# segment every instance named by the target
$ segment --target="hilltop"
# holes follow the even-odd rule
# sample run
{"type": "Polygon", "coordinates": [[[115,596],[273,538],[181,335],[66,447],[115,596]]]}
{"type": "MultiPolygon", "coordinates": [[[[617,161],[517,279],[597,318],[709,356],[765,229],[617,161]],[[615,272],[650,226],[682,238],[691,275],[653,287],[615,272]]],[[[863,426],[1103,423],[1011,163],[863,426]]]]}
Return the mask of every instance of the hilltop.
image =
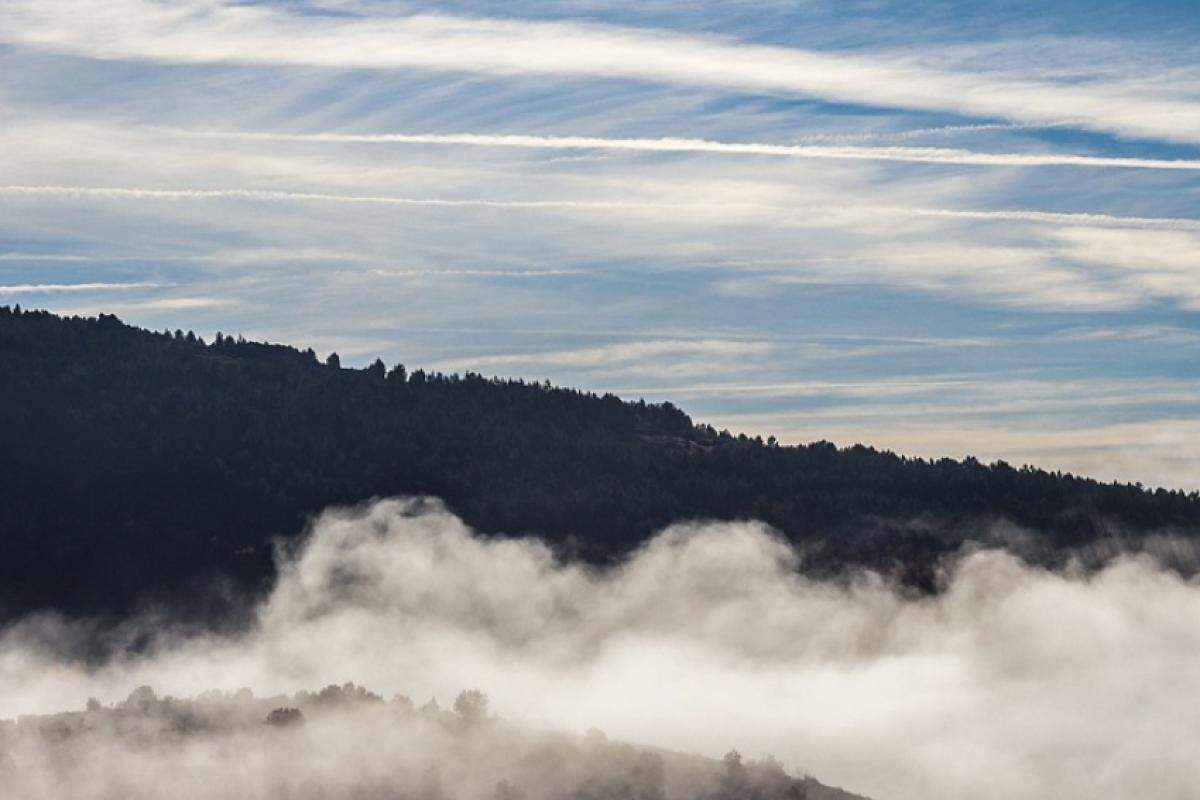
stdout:
{"type": "Polygon", "coordinates": [[[223,613],[244,594],[261,592],[274,579],[274,544],[300,535],[309,517],[327,506],[398,494],[432,494],[485,534],[535,534],[557,545],[564,554],[603,562],[621,557],[669,522],[690,518],[765,520],[807,552],[806,568],[823,575],[862,565],[928,590],[936,589],[936,561],[969,541],[1001,542],[1033,561],[1055,564],[1072,555],[1104,552],[1114,541],[1133,547],[1153,536],[1200,536],[1200,493],[1146,489],[1002,463],[908,458],[861,445],[840,449],[825,441],[789,447],[696,423],[678,407],[476,374],[446,375],[379,362],[353,370],[306,350],[220,335],[211,343],[184,331],[152,332],[127,325],[111,315],[76,319],[3,306],[0,315],[0,610],[8,618],[43,607],[75,614],[121,614],[157,600],[203,617],[223,613]]]}
{"type": "Polygon", "coordinates": [[[0,720],[0,779],[20,797],[109,798],[116,782],[123,798],[150,798],[179,794],[195,798],[286,798],[290,800],[337,797],[432,800],[466,796],[504,800],[544,800],[567,797],[591,800],[867,800],[861,796],[822,784],[813,777],[789,775],[776,759],[746,760],[734,749],[720,760],[613,741],[594,727],[585,735],[525,730],[488,713],[488,697],[478,690],[462,691],[449,710],[440,709],[435,698],[419,708],[404,694],[389,700],[351,682],[316,691],[256,698],[248,687],[233,693],[212,690],[193,698],[159,697],[149,685],[136,688],[124,701],[106,705],[92,698],[84,710],[0,720]]]}

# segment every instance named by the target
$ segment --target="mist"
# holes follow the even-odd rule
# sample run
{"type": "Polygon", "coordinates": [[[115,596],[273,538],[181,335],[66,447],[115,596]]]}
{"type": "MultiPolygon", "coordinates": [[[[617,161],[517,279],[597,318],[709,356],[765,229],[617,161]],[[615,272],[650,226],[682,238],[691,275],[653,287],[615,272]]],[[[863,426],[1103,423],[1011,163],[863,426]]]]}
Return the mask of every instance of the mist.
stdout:
{"type": "MultiPolygon", "coordinates": [[[[1146,555],[1118,555],[1097,571],[1037,569],[998,549],[968,552],[944,566],[941,593],[920,596],[868,572],[820,581],[803,576],[800,553],[758,523],[684,523],[667,528],[618,565],[602,568],[563,560],[536,538],[502,539],[477,535],[433,499],[397,499],[323,513],[297,547],[281,552],[278,584],[257,609],[250,631],[233,636],[182,634],[154,618],[129,623],[126,635],[142,644],[97,665],[71,657],[70,639],[87,634],[87,623],[42,616],[24,620],[0,634],[0,717],[83,709],[91,697],[104,707],[122,703],[138,685],[180,697],[250,688],[261,698],[354,681],[388,698],[400,693],[421,706],[434,697],[445,707],[466,687],[480,687],[506,727],[505,743],[539,732],[602,730],[608,738],[719,758],[733,747],[755,759],[774,755],[786,768],[883,800],[954,797],[1005,798],[1184,797],[1200,782],[1194,746],[1200,715],[1192,699],[1200,693],[1200,587],[1146,555]]],[[[261,723],[206,744],[137,752],[135,763],[98,746],[86,752],[95,769],[120,762],[124,792],[219,798],[218,783],[173,792],[172,777],[225,754],[229,797],[259,790],[282,769],[301,775],[373,774],[387,765],[418,777],[443,736],[420,714],[397,723],[391,703],[382,711],[312,720],[300,730],[266,733],[261,723]]],[[[491,796],[501,770],[481,767],[476,779],[454,783],[453,796],[491,796]]],[[[517,755],[493,741],[458,737],[454,753],[494,752],[496,761],[517,755]]]]}
{"type": "Polygon", "coordinates": [[[431,702],[418,709],[405,695],[388,701],[364,688],[350,683],[291,696],[257,697],[247,688],[234,693],[210,691],[195,698],[160,697],[149,687],[138,687],[123,701],[107,707],[92,699],[84,711],[23,718],[16,724],[0,725],[0,785],[8,797],[30,800],[58,798],[187,798],[191,800],[349,798],[364,800],[444,800],[452,797],[527,800],[573,797],[579,800],[666,800],[670,798],[755,798],[775,800],[857,800],[807,777],[789,777],[776,760],[749,761],[733,750],[720,761],[615,743],[595,728],[583,735],[524,731],[488,714],[487,697],[476,689],[460,693],[449,711],[431,702]]]}

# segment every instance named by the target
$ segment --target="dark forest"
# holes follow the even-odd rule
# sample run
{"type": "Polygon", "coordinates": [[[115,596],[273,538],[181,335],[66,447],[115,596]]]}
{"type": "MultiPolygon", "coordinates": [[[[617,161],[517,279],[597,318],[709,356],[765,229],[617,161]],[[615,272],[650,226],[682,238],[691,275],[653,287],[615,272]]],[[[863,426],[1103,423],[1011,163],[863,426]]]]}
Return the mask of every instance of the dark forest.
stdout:
{"type": "Polygon", "coordinates": [[[153,332],[128,326],[112,315],[75,319],[3,306],[0,321],[0,606],[7,619],[41,608],[88,615],[123,614],[160,602],[195,618],[215,618],[271,585],[276,547],[302,534],[310,517],[325,507],[393,495],[433,495],[484,534],[539,535],[568,554],[603,563],[621,558],[665,524],[682,519],[763,519],[804,550],[806,569],[824,576],[863,566],[891,575],[922,591],[936,590],[939,559],[974,541],[1010,546],[1030,561],[1057,565],[1069,557],[1103,552],[1106,541],[1133,548],[1155,536],[1193,537],[1200,533],[1200,494],[1104,483],[1029,466],[910,458],[860,445],[840,449],[827,441],[789,447],[697,423],[671,403],[651,404],[520,380],[424,372],[378,361],[363,369],[342,368],[337,357],[219,334],[211,343],[185,331],[153,332]],[[1020,530],[1021,537],[997,540],[997,530],[1020,530]]]}

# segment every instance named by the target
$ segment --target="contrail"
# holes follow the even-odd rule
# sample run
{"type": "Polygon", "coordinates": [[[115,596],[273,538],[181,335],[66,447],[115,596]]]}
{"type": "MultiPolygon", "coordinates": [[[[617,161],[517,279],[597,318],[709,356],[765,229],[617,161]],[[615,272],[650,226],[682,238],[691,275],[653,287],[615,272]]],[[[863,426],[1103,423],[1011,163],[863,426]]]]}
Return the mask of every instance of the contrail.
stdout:
{"type": "Polygon", "coordinates": [[[87,187],[52,185],[0,185],[0,193],[15,195],[91,196],[118,199],[241,199],[265,201],[310,201],[344,203],[448,207],[523,208],[678,208],[682,209],[704,207],[746,207],[747,204],[671,203],[628,201],[512,200],[464,199],[365,195],[346,195],[322,193],[233,188],[229,189],[168,189],[112,187],[87,187]]]}
{"type": "Polygon", "coordinates": [[[147,288],[160,288],[162,284],[145,282],[117,283],[94,283],[58,284],[34,284],[0,285],[0,294],[10,294],[56,292],[114,290],[125,290],[147,288]]]}
{"type": "Polygon", "coordinates": [[[263,141],[280,141],[324,143],[395,144],[421,144],[540,149],[601,149],[646,152],[697,152],[733,155],[753,155],[813,159],[884,161],[963,165],[1013,167],[1064,166],[1200,171],[1200,159],[1155,159],[1062,154],[989,153],[950,148],[836,145],[795,145],[717,141],[687,138],[618,138],[508,134],[399,134],[283,133],[256,131],[192,131],[176,129],[158,129],[189,137],[263,141]]]}
{"type": "Polygon", "coordinates": [[[216,256],[184,255],[109,255],[73,254],[6,252],[0,254],[0,261],[37,262],[82,262],[86,263],[99,262],[153,261],[191,261],[214,260],[216,256]]]}
{"type": "Polygon", "coordinates": [[[1085,226],[1200,231],[1200,219],[1139,217],[1073,212],[1048,212],[1033,210],[968,210],[874,205],[836,204],[789,206],[773,204],[702,202],[544,200],[455,199],[368,195],[355,195],[234,188],[230,189],[174,189],[45,185],[0,185],[0,195],[31,196],[97,197],[115,199],[155,199],[178,200],[238,199],[269,202],[313,201],[318,202],[415,206],[515,209],[585,209],[589,210],[660,209],[688,211],[720,209],[758,209],[793,215],[802,214],[807,218],[821,214],[858,213],[872,215],[1015,221],[1085,226]]]}
{"type": "Polygon", "coordinates": [[[1079,212],[1048,212],[1033,210],[964,210],[950,209],[860,206],[855,208],[887,214],[922,217],[935,217],[969,219],[1022,221],[1095,227],[1118,227],[1172,230],[1200,230],[1200,219],[1185,218],[1124,216],[1079,212]]]}

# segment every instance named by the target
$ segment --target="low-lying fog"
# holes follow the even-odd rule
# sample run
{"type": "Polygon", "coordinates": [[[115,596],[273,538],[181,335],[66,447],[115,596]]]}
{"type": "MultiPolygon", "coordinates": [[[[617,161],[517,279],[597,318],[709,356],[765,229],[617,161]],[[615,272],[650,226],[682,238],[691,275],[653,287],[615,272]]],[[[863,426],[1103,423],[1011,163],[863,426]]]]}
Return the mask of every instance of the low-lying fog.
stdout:
{"type": "MultiPolygon", "coordinates": [[[[60,655],[75,625],[45,618],[26,620],[0,636],[0,717],[83,709],[90,696],[110,705],[143,684],[173,696],[250,687],[260,696],[355,681],[387,696],[403,692],[421,705],[433,696],[447,706],[465,686],[486,690],[495,713],[524,729],[603,730],[608,737],[718,757],[733,747],[756,759],[772,753],[788,768],[881,800],[1138,797],[1154,800],[1192,796],[1200,781],[1200,702],[1200,587],[1144,557],[1119,557],[1095,574],[1061,574],[1030,568],[1000,551],[976,552],[948,568],[944,593],[920,598],[869,575],[836,582],[816,582],[796,572],[798,555],[763,526],[751,523],[680,525],[664,531],[621,565],[603,570],[558,562],[538,540],[481,538],[431,500],[392,500],[320,517],[305,546],[288,559],[252,633],[232,638],[159,635],[150,649],[91,668],[60,655]]],[[[377,747],[388,724],[373,721],[338,734],[346,749],[377,747]]],[[[355,767],[356,758],[307,758],[297,762],[299,772],[355,767]]],[[[280,768],[248,746],[238,772],[280,768]]],[[[128,780],[165,774],[146,767],[128,780]]]]}

